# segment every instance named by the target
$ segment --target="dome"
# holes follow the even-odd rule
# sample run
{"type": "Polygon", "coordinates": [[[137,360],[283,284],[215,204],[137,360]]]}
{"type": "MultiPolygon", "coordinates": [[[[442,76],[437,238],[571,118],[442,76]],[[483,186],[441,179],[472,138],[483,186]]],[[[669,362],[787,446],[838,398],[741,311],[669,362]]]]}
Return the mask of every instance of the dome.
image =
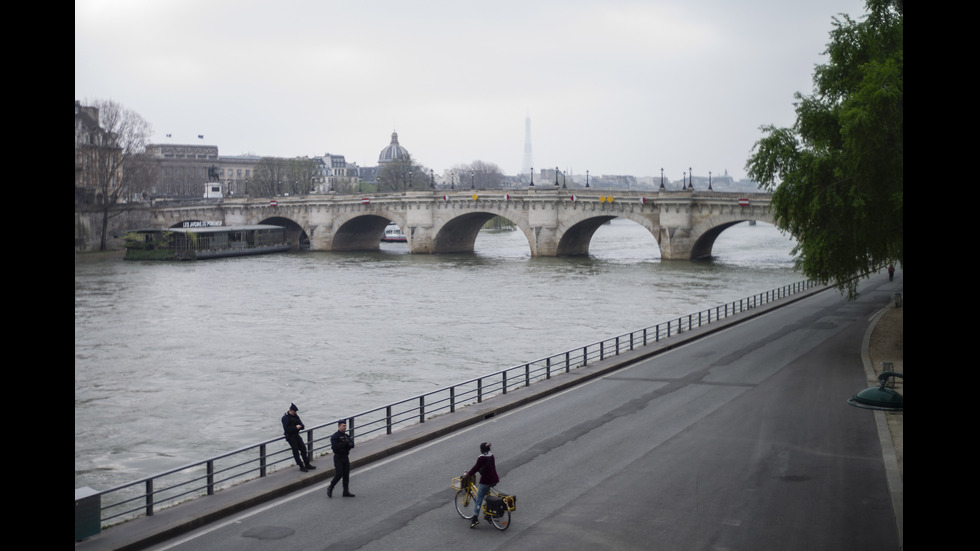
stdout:
{"type": "Polygon", "coordinates": [[[381,164],[400,160],[410,155],[407,150],[399,145],[398,141],[397,132],[392,132],[391,141],[390,145],[383,149],[380,154],[378,162],[381,164]]]}

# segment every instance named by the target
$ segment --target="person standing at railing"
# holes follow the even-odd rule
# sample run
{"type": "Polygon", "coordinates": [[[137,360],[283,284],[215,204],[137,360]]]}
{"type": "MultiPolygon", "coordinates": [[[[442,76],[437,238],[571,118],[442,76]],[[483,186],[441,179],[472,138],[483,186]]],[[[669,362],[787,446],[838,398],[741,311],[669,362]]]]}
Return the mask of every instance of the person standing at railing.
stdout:
{"type": "Polygon", "coordinates": [[[315,470],[316,466],[311,465],[305,445],[299,432],[305,428],[298,414],[298,408],[295,404],[291,403],[289,409],[283,416],[281,420],[284,432],[285,439],[290,446],[295,460],[301,471],[306,473],[310,470],[315,470]]]}
{"type": "Polygon", "coordinates": [[[488,493],[491,487],[499,483],[499,477],[495,467],[495,460],[491,450],[491,445],[488,441],[480,444],[480,454],[475,464],[468,472],[464,474],[464,478],[469,478],[480,472],[480,477],[474,507],[474,514],[469,528],[475,528],[479,523],[479,517],[481,509],[481,504],[488,493]]]}
{"type": "Polygon", "coordinates": [[[349,485],[350,467],[349,454],[350,450],[354,448],[354,441],[352,437],[346,434],[346,422],[342,420],[338,422],[338,431],[331,436],[331,446],[334,456],[335,476],[331,482],[327,490],[328,497],[332,497],[333,490],[338,481],[342,481],[343,493],[343,497],[355,497],[355,495],[349,491],[349,485]]]}

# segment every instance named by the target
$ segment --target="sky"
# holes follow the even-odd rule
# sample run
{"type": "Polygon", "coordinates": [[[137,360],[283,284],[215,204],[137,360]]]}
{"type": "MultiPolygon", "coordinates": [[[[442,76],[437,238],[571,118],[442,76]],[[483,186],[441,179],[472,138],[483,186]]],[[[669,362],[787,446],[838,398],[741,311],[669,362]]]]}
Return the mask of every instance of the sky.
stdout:
{"type": "Polygon", "coordinates": [[[373,166],[394,132],[416,161],[438,173],[476,160],[497,164],[506,175],[519,172],[523,162],[526,118],[530,118],[534,170],[557,167],[573,174],[655,176],[678,180],[690,169],[698,176],[729,174],[738,181],[763,125],[790,126],[794,123],[794,92],[812,93],[813,66],[823,63],[833,17],[843,12],[858,20],[864,13],[864,0],[644,0],[497,0],[493,2],[461,0],[169,0],[164,3],[126,0],[75,0],[75,99],[85,104],[108,98],[141,115],[153,128],[152,143],[217,145],[221,155],[297,156],[342,155],[361,166],[373,166]]]}

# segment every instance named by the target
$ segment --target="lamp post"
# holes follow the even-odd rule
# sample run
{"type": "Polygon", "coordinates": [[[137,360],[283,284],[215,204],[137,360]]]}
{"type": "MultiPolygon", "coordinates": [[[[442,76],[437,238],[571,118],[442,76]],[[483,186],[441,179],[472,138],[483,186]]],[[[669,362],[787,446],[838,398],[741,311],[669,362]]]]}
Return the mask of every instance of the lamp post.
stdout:
{"type": "Polygon", "coordinates": [[[712,191],[711,178],[711,171],[709,171],[709,180],[708,191],[712,191]]]}
{"type": "Polygon", "coordinates": [[[558,177],[559,173],[559,169],[556,165],[555,174],[555,183],[554,185],[557,190],[559,187],[558,177]]]}
{"type": "Polygon", "coordinates": [[[587,176],[586,183],[585,187],[588,189],[590,187],[589,182],[589,172],[587,169],[586,174],[587,176]]]}
{"type": "Polygon", "coordinates": [[[689,186],[692,191],[694,189],[693,182],[693,170],[690,166],[689,169],[688,174],[689,182],[689,186]]]}
{"type": "Polygon", "coordinates": [[[475,171],[471,171],[471,190],[475,190],[475,182],[474,178],[475,174],[475,171]]]}
{"type": "Polygon", "coordinates": [[[413,187],[412,182],[412,178],[413,174],[411,170],[409,171],[408,172],[408,179],[407,188],[405,189],[411,188],[413,187]]]}
{"type": "Polygon", "coordinates": [[[434,190],[435,189],[434,180],[434,170],[430,169],[430,189],[434,190]]]}
{"type": "Polygon", "coordinates": [[[533,167],[530,167],[530,182],[529,187],[534,187],[533,178],[533,167]]]}
{"type": "Polygon", "coordinates": [[[661,175],[660,189],[663,190],[665,189],[664,180],[664,173],[663,168],[660,169],[661,175]]]}

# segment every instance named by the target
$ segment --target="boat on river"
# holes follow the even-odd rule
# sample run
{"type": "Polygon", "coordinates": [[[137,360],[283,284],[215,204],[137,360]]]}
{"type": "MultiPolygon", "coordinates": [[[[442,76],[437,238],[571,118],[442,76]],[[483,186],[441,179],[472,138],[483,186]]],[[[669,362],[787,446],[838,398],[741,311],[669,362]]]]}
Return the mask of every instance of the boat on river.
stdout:
{"type": "Polygon", "coordinates": [[[287,251],[291,248],[287,240],[285,228],[273,225],[244,225],[240,226],[214,226],[159,229],[144,229],[131,231],[125,236],[126,248],[125,260],[193,260],[265,254],[287,251]]]}
{"type": "Polygon", "coordinates": [[[407,238],[398,225],[392,222],[386,227],[381,239],[382,242],[407,243],[407,238]]]}

